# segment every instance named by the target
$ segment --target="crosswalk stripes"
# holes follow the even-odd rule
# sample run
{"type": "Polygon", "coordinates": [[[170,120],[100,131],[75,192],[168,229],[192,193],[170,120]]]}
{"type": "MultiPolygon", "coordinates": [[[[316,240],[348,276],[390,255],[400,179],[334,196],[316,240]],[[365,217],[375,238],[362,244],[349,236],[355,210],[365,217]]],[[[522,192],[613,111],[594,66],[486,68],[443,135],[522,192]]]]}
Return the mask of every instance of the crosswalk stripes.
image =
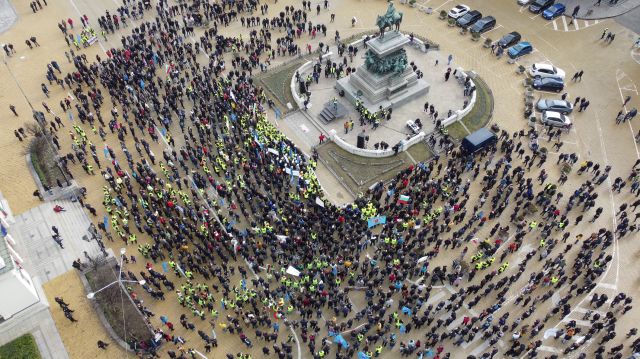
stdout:
{"type": "Polygon", "coordinates": [[[560,16],[547,24],[552,26],[554,31],[563,31],[561,32],[577,31],[598,24],[601,20],[581,20],[577,19],[571,22],[571,18],[566,16],[560,16]]]}
{"type": "Polygon", "coordinates": [[[559,353],[562,352],[558,349],[554,347],[545,346],[541,346],[537,349],[540,351],[544,351],[554,353],[559,353]]]}

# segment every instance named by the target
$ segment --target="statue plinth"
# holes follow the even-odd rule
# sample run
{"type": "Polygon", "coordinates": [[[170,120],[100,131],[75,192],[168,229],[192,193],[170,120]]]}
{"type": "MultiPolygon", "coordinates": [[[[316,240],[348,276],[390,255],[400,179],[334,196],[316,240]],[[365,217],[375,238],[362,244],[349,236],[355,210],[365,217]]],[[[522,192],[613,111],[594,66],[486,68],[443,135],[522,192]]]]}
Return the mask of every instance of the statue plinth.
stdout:
{"type": "Polygon", "coordinates": [[[336,87],[337,91],[344,90],[346,98],[355,105],[356,101],[360,100],[365,108],[373,112],[378,111],[380,107],[384,108],[395,107],[428,93],[429,87],[427,82],[418,78],[416,73],[410,68],[404,47],[410,40],[398,31],[387,31],[383,37],[378,37],[367,42],[368,49],[366,56],[365,64],[361,65],[354,73],[337,81],[336,87]]]}
{"type": "Polygon", "coordinates": [[[410,40],[398,31],[390,31],[385,33],[383,37],[377,37],[374,39],[367,42],[367,47],[372,51],[379,57],[385,57],[395,52],[404,47],[404,45],[410,42],[410,40]]]}

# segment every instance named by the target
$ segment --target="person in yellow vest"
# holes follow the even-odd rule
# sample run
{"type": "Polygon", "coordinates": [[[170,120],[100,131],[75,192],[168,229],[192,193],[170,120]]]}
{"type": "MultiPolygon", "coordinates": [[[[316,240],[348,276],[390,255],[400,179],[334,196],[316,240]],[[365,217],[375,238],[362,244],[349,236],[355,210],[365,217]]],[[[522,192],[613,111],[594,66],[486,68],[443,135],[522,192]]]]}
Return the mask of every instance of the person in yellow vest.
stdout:
{"type": "Polygon", "coordinates": [[[503,272],[508,268],[509,264],[510,263],[506,262],[502,264],[499,269],[498,272],[501,273],[503,272]]]}
{"type": "Polygon", "coordinates": [[[383,347],[382,345],[378,345],[375,350],[375,357],[378,357],[382,352],[383,347]]]}

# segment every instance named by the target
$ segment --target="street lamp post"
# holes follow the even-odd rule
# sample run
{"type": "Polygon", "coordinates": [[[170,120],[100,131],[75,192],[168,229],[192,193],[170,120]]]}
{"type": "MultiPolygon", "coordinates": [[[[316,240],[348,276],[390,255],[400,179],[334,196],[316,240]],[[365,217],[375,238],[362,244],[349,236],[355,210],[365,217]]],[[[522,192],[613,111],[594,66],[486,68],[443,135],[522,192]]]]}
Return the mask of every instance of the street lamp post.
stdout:
{"type": "Polygon", "coordinates": [[[86,297],[89,299],[93,299],[97,293],[98,293],[108,288],[117,283],[137,283],[141,285],[147,284],[145,280],[136,281],[128,280],[122,280],[121,277],[123,262],[123,257],[126,252],[126,248],[121,248],[120,251],[121,256],[120,257],[119,273],[118,274],[117,280],[112,282],[101,288],[93,292],[88,293],[86,297]]]}

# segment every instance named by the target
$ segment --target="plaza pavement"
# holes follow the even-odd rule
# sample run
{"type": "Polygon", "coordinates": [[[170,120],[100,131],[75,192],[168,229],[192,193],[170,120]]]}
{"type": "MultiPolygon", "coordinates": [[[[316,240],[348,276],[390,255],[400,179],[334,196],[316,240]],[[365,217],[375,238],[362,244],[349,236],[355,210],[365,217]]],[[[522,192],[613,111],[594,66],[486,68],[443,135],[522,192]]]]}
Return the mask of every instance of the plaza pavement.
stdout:
{"type": "MultiPolygon", "coordinates": [[[[566,70],[569,77],[580,68],[585,70],[583,82],[568,86],[569,97],[588,96],[592,106],[586,113],[573,116],[576,126],[567,138],[563,152],[575,151],[585,158],[614,165],[613,176],[625,174],[631,161],[638,156],[632,136],[637,129],[635,125],[615,126],[613,118],[620,108],[621,96],[634,95],[628,108],[639,105],[636,85],[640,80],[637,64],[631,60],[630,47],[637,35],[609,20],[572,32],[555,31],[546,21],[518,11],[518,5],[476,0],[466,3],[498,18],[499,27],[484,36],[497,40],[502,34],[515,30],[521,31],[525,40],[533,41],[536,52],[520,61],[526,65],[538,61],[550,61],[566,70]],[[598,42],[604,26],[617,34],[616,41],[609,46],[598,42]]],[[[496,99],[494,122],[511,131],[524,128],[521,76],[515,74],[515,66],[494,58],[482,45],[448,27],[434,15],[427,15],[403,5],[396,6],[406,14],[401,31],[413,31],[440,44],[442,53],[451,52],[454,56],[454,63],[479,73],[491,88],[496,99]]],[[[58,19],[69,16],[78,16],[70,3],[63,2],[47,8],[37,14],[32,14],[26,3],[16,5],[21,20],[8,32],[0,35],[2,41],[10,41],[17,45],[18,54],[9,60],[9,64],[36,107],[45,99],[39,88],[44,74],[46,62],[53,57],[67,70],[71,69],[62,54],[66,46],[55,24],[58,19]],[[43,47],[29,51],[23,44],[24,38],[33,33],[37,36],[43,47]]],[[[12,204],[25,210],[35,203],[31,195],[33,188],[21,154],[22,146],[12,135],[13,129],[30,120],[28,105],[13,82],[8,79],[4,71],[0,87],[3,94],[14,94],[0,98],[0,111],[6,111],[6,120],[0,122],[2,137],[1,149],[6,160],[0,173],[0,187],[12,204]],[[8,110],[8,103],[15,103],[21,116],[16,120],[8,110]]],[[[330,12],[338,13],[336,23],[329,26],[329,33],[338,28],[344,38],[352,33],[372,28],[374,16],[382,12],[386,4],[381,1],[353,1],[332,2],[330,11],[322,11],[321,18],[327,24],[330,12]],[[359,21],[357,28],[350,28],[350,17],[357,14],[359,21]]],[[[616,244],[614,264],[600,287],[601,292],[619,290],[637,296],[638,292],[633,279],[638,277],[640,269],[633,265],[637,248],[632,241],[626,240],[616,244]],[[632,280],[621,279],[620,268],[624,268],[624,275],[632,280]]],[[[76,170],[74,174],[81,184],[89,188],[89,202],[100,208],[102,180],[98,176],[90,177],[76,170]]],[[[79,2],[75,5],[93,19],[105,9],[115,9],[115,3],[105,1],[79,2]]],[[[153,304],[152,310],[160,314],[168,313],[175,318],[181,310],[171,298],[165,302],[153,304]]],[[[54,316],[63,339],[74,335],[78,328],[65,325],[66,319],[54,316]]],[[[426,0],[434,8],[448,10],[454,3],[442,0],[426,0]]],[[[601,196],[603,207],[613,209],[619,204],[611,200],[605,189],[601,196]]],[[[279,1],[277,6],[270,2],[270,15],[285,5],[299,2],[279,1]]],[[[64,293],[61,286],[46,288],[48,296],[64,293]]],[[[101,52],[100,46],[95,46],[84,51],[90,58],[101,52]]],[[[627,317],[619,321],[621,332],[633,325],[627,317]]],[[[51,107],[64,95],[59,89],[55,89],[51,107]]],[[[486,344],[477,342],[464,348],[477,353],[479,346],[486,344]]],[[[239,25],[221,31],[235,31],[246,34],[247,29],[239,29],[239,25]]],[[[67,149],[70,141],[61,134],[61,144],[67,149]]],[[[225,344],[231,348],[239,346],[236,339],[225,344]]],[[[354,304],[361,307],[363,301],[354,295],[354,304]]],[[[443,299],[448,288],[441,288],[444,294],[434,293],[443,299]]],[[[85,345],[74,340],[69,346],[85,345]]],[[[115,36],[108,41],[116,46],[115,36]]],[[[143,269],[141,262],[134,271],[143,269]]],[[[591,230],[593,226],[585,226],[584,231],[591,230]]],[[[67,347],[68,352],[73,353],[75,349],[67,347]]],[[[189,340],[196,338],[185,333],[189,340]]]]}
{"type": "Polygon", "coordinates": [[[602,0],[600,5],[595,5],[598,0],[565,0],[561,2],[567,7],[566,15],[571,16],[575,7],[580,5],[580,9],[576,17],[580,19],[585,19],[590,20],[610,18],[622,15],[640,6],[640,0],[621,0],[617,1],[617,4],[610,4],[608,0],[602,0]]]}
{"type": "MultiPolygon", "coordinates": [[[[352,104],[345,98],[337,95],[336,77],[325,78],[324,73],[320,75],[319,83],[312,82],[308,89],[311,93],[311,106],[307,111],[311,120],[315,122],[316,127],[326,134],[332,130],[336,130],[339,136],[349,143],[355,146],[358,134],[364,129],[366,134],[370,137],[367,148],[372,149],[374,144],[385,140],[391,147],[404,139],[414,135],[407,126],[406,121],[420,118],[423,125],[422,131],[429,133],[434,132],[435,122],[428,118],[423,110],[425,101],[434,106],[440,120],[446,118],[449,110],[453,112],[462,109],[464,104],[469,98],[463,96],[463,87],[456,79],[453,74],[456,69],[455,65],[447,66],[447,53],[442,51],[430,51],[425,53],[407,44],[405,48],[409,63],[415,63],[418,69],[424,73],[423,80],[427,82],[430,87],[427,95],[418,97],[400,106],[392,106],[392,116],[390,121],[382,120],[378,129],[374,130],[372,125],[360,126],[359,115],[352,104]],[[320,119],[319,115],[326,103],[330,103],[335,98],[349,111],[344,118],[327,123],[320,119]],[[348,119],[354,122],[354,129],[345,134],[343,125],[348,119]],[[449,81],[445,81],[444,74],[449,66],[452,70],[449,81]]],[[[359,44],[358,54],[348,66],[358,69],[364,62],[364,54],[366,50],[359,44]]],[[[330,58],[334,62],[342,63],[343,58],[334,53],[330,58]]],[[[312,73],[312,69],[300,74],[303,79],[312,73]]]]}

